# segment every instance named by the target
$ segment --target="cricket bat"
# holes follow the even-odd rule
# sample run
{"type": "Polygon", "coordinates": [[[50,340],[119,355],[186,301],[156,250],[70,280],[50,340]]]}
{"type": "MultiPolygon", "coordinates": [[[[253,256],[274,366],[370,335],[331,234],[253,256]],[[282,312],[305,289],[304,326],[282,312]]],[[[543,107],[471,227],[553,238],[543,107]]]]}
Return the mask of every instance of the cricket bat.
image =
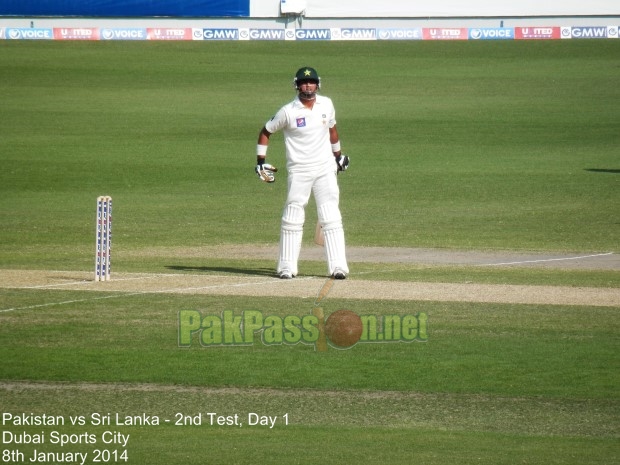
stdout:
{"type": "Polygon", "coordinates": [[[314,239],[315,244],[320,246],[324,246],[324,235],[320,222],[317,221],[314,239]]]}

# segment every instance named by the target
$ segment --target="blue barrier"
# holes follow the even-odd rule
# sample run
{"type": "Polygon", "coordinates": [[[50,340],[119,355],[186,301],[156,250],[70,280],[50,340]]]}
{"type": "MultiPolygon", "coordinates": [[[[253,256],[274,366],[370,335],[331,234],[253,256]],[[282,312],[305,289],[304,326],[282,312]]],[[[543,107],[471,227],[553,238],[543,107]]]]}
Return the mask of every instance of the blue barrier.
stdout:
{"type": "Polygon", "coordinates": [[[54,0],[50,1],[30,0],[2,0],[0,4],[0,16],[73,16],[96,17],[243,17],[249,17],[250,7],[250,0],[90,0],[54,0]]]}

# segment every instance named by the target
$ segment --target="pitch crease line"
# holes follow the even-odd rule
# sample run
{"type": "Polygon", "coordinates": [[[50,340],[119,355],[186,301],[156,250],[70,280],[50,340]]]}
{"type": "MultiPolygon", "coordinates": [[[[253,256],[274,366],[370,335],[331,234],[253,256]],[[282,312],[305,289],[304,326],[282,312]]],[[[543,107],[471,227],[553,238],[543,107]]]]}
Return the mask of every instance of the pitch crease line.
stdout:
{"type": "MultiPolygon", "coordinates": [[[[97,283],[91,279],[86,279],[84,280],[79,280],[55,284],[47,284],[35,286],[20,287],[16,289],[47,289],[57,287],[76,285],[89,284],[97,283]]],[[[124,278],[116,278],[112,281],[119,282],[132,281],[141,280],[152,279],[169,276],[176,276],[172,274],[145,274],[145,275],[136,277],[124,278]]]]}
{"type": "MultiPolygon", "coordinates": [[[[125,293],[118,293],[118,291],[109,290],[114,294],[104,296],[85,299],[78,299],[55,302],[51,302],[21,307],[17,307],[5,309],[0,309],[0,313],[6,313],[16,311],[25,310],[77,303],[93,301],[116,298],[130,297],[139,295],[154,294],[164,294],[185,291],[192,291],[204,289],[215,289],[220,288],[249,286],[268,283],[270,281],[274,284],[280,284],[288,281],[277,280],[272,278],[267,278],[263,280],[246,283],[227,284],[195,287],[184,287],[125,293]]],[[[303,278],[298,278],[298,280],[311,280],[316,279],[313,277],[307,277],[303,278]]],[[[82,282],[77,282],[74,284],[79,284],[82,282]]]]}
{"type": "Polygon", "coordinates": [[[493,266],[508,265],[530,263],[536,263],[556,261],[574,260],[581,259],[599,257],[613,255],[613,251],[608,253],[605,253],[589,255],[573,257],[568,257],[548,259],[532,260],[519,261],[498,263],[494,263],[480,264],[476,266],[493,266]]]}
{"type": "MultiPolygon", "coordinates": [[[[230,284],[224,284],[203,286],[189,287],[180,287],[167,289],[156,291],[144,292],[147,293],[165,293],[200,290],[209,289],[230,288],[234,288],[252,286],[260,284],[282,284],[288,282],[279,279],[267,278],[263,280],[251,282],[230,284]]],[[[308,277],[304,278],[296,278],[299,280],[310,280],[315,279],[312,277],[308,277]]]]}

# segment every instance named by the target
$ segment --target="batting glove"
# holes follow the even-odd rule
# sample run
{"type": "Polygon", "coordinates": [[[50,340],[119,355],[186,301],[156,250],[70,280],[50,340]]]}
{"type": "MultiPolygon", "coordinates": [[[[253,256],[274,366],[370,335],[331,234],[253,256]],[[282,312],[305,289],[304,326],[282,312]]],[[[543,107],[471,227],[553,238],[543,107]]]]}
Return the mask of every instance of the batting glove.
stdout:
{"type": "Polygon", "coordinates": [[[341,154],[335,158],[336,162],[338,166],[338,171],[346,171],[349,165],[350,161],[349,157],[345,155],[341,154]]]}
{"type": "Polygon", "coordinates": [[[278,171],[276,167],[264,162],[264,159],[258,162],[255,168],[255,171],[260,180],[265,181],[263,182],[271,183],[275,181],[275,177],[274,173],[278,171]]]}

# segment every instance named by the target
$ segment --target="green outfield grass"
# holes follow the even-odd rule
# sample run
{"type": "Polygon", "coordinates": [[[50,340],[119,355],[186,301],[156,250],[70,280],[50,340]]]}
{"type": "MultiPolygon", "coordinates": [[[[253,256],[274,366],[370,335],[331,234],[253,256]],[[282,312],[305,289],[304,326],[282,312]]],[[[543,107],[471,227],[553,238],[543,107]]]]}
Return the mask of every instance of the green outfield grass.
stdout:
{"type": "MultiPolygon", "coordinates": [[[[87,271],[93,269],[95,199],[105,193],[114,197],[114,271],[262,277],[272,274],[274,262],[263,259],[207,259],[186,253],[196,246],[276,244],[286,185],[284,172],[272,186],[260,183],[253,173],[257,132],[280,105],[293,98],[292,77],[297,68],[308,64],[320,70],[324,93],[335,101],[343,149],[352,157],[351,169],[339,177],[347,240],[350,245],[530,251],[617,252],[620,217],[620,40],[561,41],[310,43],[181,43],[0,41],[0,265],[1,269],[87,271]]],[[[52,432],[100,435],[109,430],[130,434],[127,464],[412,464],[611,464],[620,462],[619,338],[618,307],[531,305],[326,298],[323,306],[327,314],[343,307],[364,315],[428,315],[428,341],[358,344],[350,349],[318,353],[308,344],[266,346],[259,341],[244,347],[202,347],[195,333],[190,347],[178,347],[178,314],[185,309],[207,315],[258,310],[267,315],[309,315],[315,298],[262,298],[26,288],[0,289],[0,413],[91,417],[92,413],[159,416],[161,425],[14,426],[3,420],[2,431],[47,435],[45,445],[3,443],[3,451],[21,450],[28,460],[34,450],[88,452],[92,463],[94,448],[122,450],[117,444],[81,444],[62,447],[48,443],[52,432]],[[280,417],[276,426],[208,426],[207,412],[246,417],[250,412],[280,417]],[[202,425],[174,426],[177,415],[202,415],[202,425]]],[[[618,270],[574,270],[396,264],[385,265],[356,262],[354,272],[371,281],[519,284],[584,287],[619,287],[618,270]]],[[[273,136],[268,161],[284,166],[282,138],[273,136]]],[[[312,239],[316,216],[312,202],[307,212],[306,246],[312,239]]],[[[305,276],[323,276],[324,263],[303,262],[305,276]]]]}
{"type": "Polygon", "coordinates": [[[195,309],[204,314],[220,315],[225,309],[240,314],[245,310],[259,310],[266,315],[303,315],[311,312],[313,299],[260,298],[207,296],[186,297],[114,294],[94,295],[90,292],[18,290],[4,296],[3,308],[19,308],[4,315],[1,336],[6,343],[0,350],[4,360],[2,372],[5,378],[60,381],[152,382],[166,384],[279,388],[344,389],[484,394],[513,397],[517,386],[519,395],[601,399],[618,397],[607,367],[614,362],[619,326],[614,308],[461,303],[415,302],[335,299],[325,304],[325,312],[330,313],[340,308],[349,308],[362,315],[428,314],[433,337],[427,342],[397,343],[367,343],[350,350],[328,352],[323,358],[314,356],[314,346],[303,343],[278,347],[266,346],[258,339],[249,347],[216,346],[202,349],[197,333],[187,351],[178,348],[177,314],[180,310],[195,309]],[[69,302],[48,308],[26,308],[42,302],[69,302]]]}
{"type": "MultiPolygon", "coordinates": [[[[193,245],[227,243],[275,243],[286,185],[283,176],[272,186],[260,185],[253,174],[255,143],[259,127],[285,102],[294,96],[290,78],[298,66],[309,62],[322,73],[324,93],[335,100],[343,147],[354,161],[341,180],[342,204],[349,244],[545,250],[616,251],[619,213],[618,172],[620,110],[619,45],[616,41],[530,42],[315,44],[265,43],[55,43],[3,41],[0,45],[0,88],[3,92],[1,154],[0,259],[13,261],[26,248],[28,264],[52,246],[82,252],[91,249],[95,196],[110,193],[115,199],[115,239],[119,247],[144,248],[155,245],[193,245]]],[[[281,167],[284,162],[281,136],[274,137],[268,160],[281,167]]],[[[308,209],[309,224],[316,213],[308,209]]]]}
{"type": "MultiPolygon", "coordinates": [[[[618,340],[617,308],[417,302],[392,302],[327,299],[326,312],[348,307],[361,314],[428,314],[430,330],[427,342],[358,344],[354,349],[317,354],[309,344],[266,346],[258,342],[246,347],[201,347],[196,336],[190,348],[178,348],[175,323],[179,309],[198,309],[203,315],[260,308],[266,315],[309,314],[312,299],[223,298],[202,296],[106,295],[78,292],[18,290],[4,293],[2,305],[18,309],[1,315],[1,379],[33,381],[5,391],[1,405],[4,411],[67,416],[92,414],[147,415],[161,417],[161,426],[115,426],[115,430],[131,435],[129,463],[165,463],[183,458],[186,463],[316,463],[362,464],[366,460],[408,464],[412,454],[428,463],[584,463],[607,463],[617,455],[618,413],[617,374],[609,369],[617,362],[618,340]],[[193,416],[210,412],[245,417],[251,412],[281,417],[274,429],[259,426],[165,425],[163,419],[176,420],[177,413],[193,416]],[[294,442],[304,449],[317,442],[325,445],[307,454],[279,459],[272,454],[294,442]],[[23,308],[43,302],[71,302],[44,308],[23,308]],[[289,425],[282,424],[282,415],[288,414],[289,425]]],[[[52,431],[101,434],[110,427],[68,428],[45,428],[49,437],[52,431]]],[[[21,428],[37,435],[42,428],[21,428]]],[[[20,448],[32,454],[33,444],[20,448]]],[[[78,450],[93,450],[93,446],[83,445],[78,450]]]]}

